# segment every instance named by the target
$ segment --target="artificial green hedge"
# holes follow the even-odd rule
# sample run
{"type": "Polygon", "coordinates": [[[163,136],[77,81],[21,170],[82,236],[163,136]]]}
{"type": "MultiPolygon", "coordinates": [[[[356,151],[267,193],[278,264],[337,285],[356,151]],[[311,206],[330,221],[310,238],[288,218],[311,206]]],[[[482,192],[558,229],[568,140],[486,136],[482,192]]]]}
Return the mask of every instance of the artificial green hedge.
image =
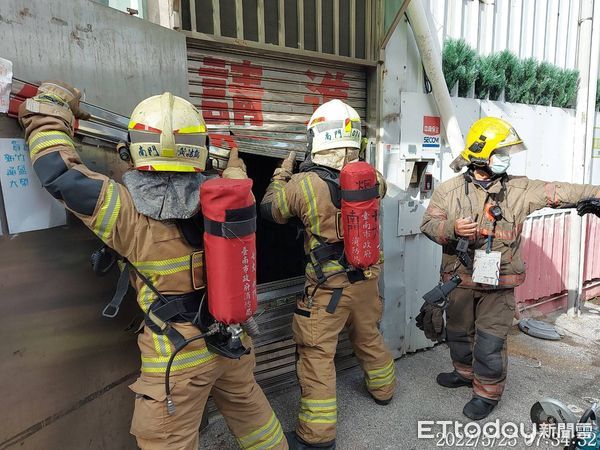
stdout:
{"type": "MultiPolygon", "coordinates": [[[[458,96],[466,97],[474,82],[475,98],[497,100],[503,91],[505,101],[510,102],[551,106],[566,108],[574,107],[576,99],[579,71],[559,68],[546,62],[539,62],[532,58],[520,59],[507,50],[486,56],[480,56],[463,40],[447,39],[444,44],[442,55],[444,74],[449,91],[458,83],[458,96]]],[[[597,104],[600,103],[600,96],[597,96],[597,104]]]]}

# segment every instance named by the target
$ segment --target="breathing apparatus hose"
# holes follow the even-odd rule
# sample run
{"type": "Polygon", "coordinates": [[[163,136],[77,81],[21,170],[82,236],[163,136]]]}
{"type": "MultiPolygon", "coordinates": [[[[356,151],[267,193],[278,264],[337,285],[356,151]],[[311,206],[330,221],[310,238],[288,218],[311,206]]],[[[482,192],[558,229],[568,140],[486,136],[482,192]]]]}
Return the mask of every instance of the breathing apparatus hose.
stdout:
{"type": "Polygon", "coordinates": [[[170,357],[166,368],[165,379],[165,388],[167,404],[167,411],[169,415],[173,414],[175,411],[175,405],[172,399],[171,393],[170,382],[170,374],[172,365],[177,354],[187,346],[191,343],[206,337],[214,334],[218,332],[218,328],[213,328],[204,333],[197,335],[185,340],[183,344],[176,348],[174,350],[170,357]]]}
{"type": "Polygon", "coordinates": [[[310,295],[309,294],[309,298],[312,302],[312,300],[317,291],[326,281],[334,276],[347,273],[346,269],[338,271],[332,273],[328,275],[322,280],[317,282],[317,283],[314,287],[310,295]]]}

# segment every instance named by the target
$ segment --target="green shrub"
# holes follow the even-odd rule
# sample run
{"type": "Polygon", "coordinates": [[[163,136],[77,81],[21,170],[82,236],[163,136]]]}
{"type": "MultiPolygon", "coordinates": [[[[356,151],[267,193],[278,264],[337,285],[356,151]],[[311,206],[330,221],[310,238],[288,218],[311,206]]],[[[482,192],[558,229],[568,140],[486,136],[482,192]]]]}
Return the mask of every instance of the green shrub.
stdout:
{"type": "Polygon", "coordinates": [[[492,100],[497,100],[506,83],[505,71],[502,65],[501,54],[498,53],[487,56],[478,57],[478,71],[477,78],[475,82],[475,96],[480,99],[485,99],[487,95],[492,100]]]}
{"type": "Polygon", "coordinates": [[[536,78],[536,82],[534,85],[534,89],[532,103],[537,105],[550,106],[552,103],[552,99],[555,92],[557,79],[560,69],[552,64],[546,62],[542,62],[537,65],[536,78]]]}
{"type": "Polygon", "coordinates": [[[575,106],[577,94],[579,76],[579,72],[577,70],[565,69],[559,69],[555,83],[552,105],[556,107],[567,108],[571,108],[575,106]]]}
{"type": "Polygon", "coordinates": [[[599,111],[600,111],[600,79],[598,79],[597,83],[596,102],[596,110],[599,111]]]}
{"type": "Polygon", "coordinates": [[[463,40],[448,39],[444,44],[442,55],[442,64],[444,74],[449,91],[458,83],[459,96],[465,97],[477,76],[477,56],[475,51],[463,40]]]}
{"type": "Polygon", "coordinates": [[[522,70],[521,90],[521,96],[518,102],[526,104],[535,104],[535,91],[537,80],[537,72],[538,62],[533,58],[528,58],[522,62],[523,72],[522,70]]]}
{"type": "MultiPolygon", "coordinates": [[[[444,44],[442,55],[443,71],[449,91],[458,83],[458,94],[462,97],[466,96],[472,84],[475,83],[475,96],[480,99],[488,97],[492,100],[497,100],[504,89],[504,101],[529,104],[550,105],[565,108],[574,107],[576,100],[579,75],[577,70],[562,69],[545,62],[538,63],[534,58],[520,59],[508,50],[486,56],[477,56],[476,52],[463,40],[447,39],[444,44]]],[[[600,81],[599,79],[596,107],[600,110],[600,81]]]]}

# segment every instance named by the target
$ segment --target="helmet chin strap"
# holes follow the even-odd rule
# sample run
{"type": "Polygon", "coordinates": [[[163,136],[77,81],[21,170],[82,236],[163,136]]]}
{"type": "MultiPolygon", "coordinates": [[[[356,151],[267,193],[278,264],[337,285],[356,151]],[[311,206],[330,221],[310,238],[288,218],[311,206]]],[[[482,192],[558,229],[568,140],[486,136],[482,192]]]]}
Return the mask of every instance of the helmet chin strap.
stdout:
{"type": "Polygon", "coordinates": [[[474,175],[475,170],[480,170],[484,172],[488,175],[490,179],[494,179],[502,177],[505,174],[497,174],[493,172],[492,171],[489,166],[490,165],[480,165],[470,164],[468,167],[469,171],[472,176],[474,175]]]}

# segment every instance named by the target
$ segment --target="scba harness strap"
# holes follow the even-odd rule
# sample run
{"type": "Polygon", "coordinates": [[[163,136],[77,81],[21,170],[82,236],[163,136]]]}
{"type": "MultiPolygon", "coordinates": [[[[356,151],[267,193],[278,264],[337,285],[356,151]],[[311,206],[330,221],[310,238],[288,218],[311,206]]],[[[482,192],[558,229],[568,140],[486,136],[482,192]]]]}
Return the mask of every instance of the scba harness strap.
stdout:
{"type": "MultiPolygon", "coordinates": [[[[314,270],[317,280],[317,284],[309,296],[309,303],[315,294],[318,288],[330,278],[341,273],[345,273],[348,279],[351,284],[366,279],[363,271],[350,266],[345,257],[344,252],[344,245],[343,241],[332,243],[326,243],[321,237],[314,235],[319,244],[309,252],[308,259],[314,270]],[[326,275],[322,265],[331,261],[338,262],[344,270],[331,273],[326,275]]],[[[332,202],[337,209],[341,209],[341,203],[342,199],[349,201],[359,201],[372,198],[373,192],[376,197],[378,190],[378,186],[368,190],[352,191],[343,191],[340,186],[339,177],[339,172],[330,169],[325,167],[312,164],[308,164],[301,172],[314,172],[327,184],[332,202]]],[[[326,310],[330,314],[334,313],[342,296],[343,288],[337,288],[333,290],[332,295],[326,310]]]]}
{"type": "Polygon", "coordinates": [[[171,326],[171,322],[190,322],[197,326],[202,331],[208,331],[199,326],[199,321],[202,298],[202,292],[194,292],[178,296],[170,296],[160,293],[149,279],[140,272],[129,260],[121,257],[105,245],[92,255],[92,265],[95,272],[103,275],[107,273],[120,258],[123,265],[117,284],[116,290],[111,300],[103,310],[102,315],[108,318],[116,318],[129,286],[131,270],[157,297],[144,314],[144,323],[156,334],[166,335],[175,348],[185,346],[185,338],[171,326]],[[100,267],[100,263],[105,263],[107,267],[100,267]]]}
{"type": "Polygon", "coordinates": [[[116,263],[120,259],[123,265],[115,293],[104,309],[102,315],[109,318],[114,318],[118,313],[129,286],[129,277],[132,270],[139,279],[157,296],[144,315],[144,324],[155,333],[167,336],[177,352],[190,343],[171,324],[176,323],[191,323],[206,335],[205,340],[206,344],[210,350],[228,358],[237,359],[250,351],[242,345],[233,345],[230,341],[231,334],[225,325],[215,320],[209,312],[205,289],[200,290],[181,295],[166,295],[159,292],[152,282],[128,260],[122,257],[105,245],[92,255],[92,264],[94,271],[100,275],[106,274],[116,263]],[[100,267],[101,263],[105,263],[105,267],[100,267]]]}

